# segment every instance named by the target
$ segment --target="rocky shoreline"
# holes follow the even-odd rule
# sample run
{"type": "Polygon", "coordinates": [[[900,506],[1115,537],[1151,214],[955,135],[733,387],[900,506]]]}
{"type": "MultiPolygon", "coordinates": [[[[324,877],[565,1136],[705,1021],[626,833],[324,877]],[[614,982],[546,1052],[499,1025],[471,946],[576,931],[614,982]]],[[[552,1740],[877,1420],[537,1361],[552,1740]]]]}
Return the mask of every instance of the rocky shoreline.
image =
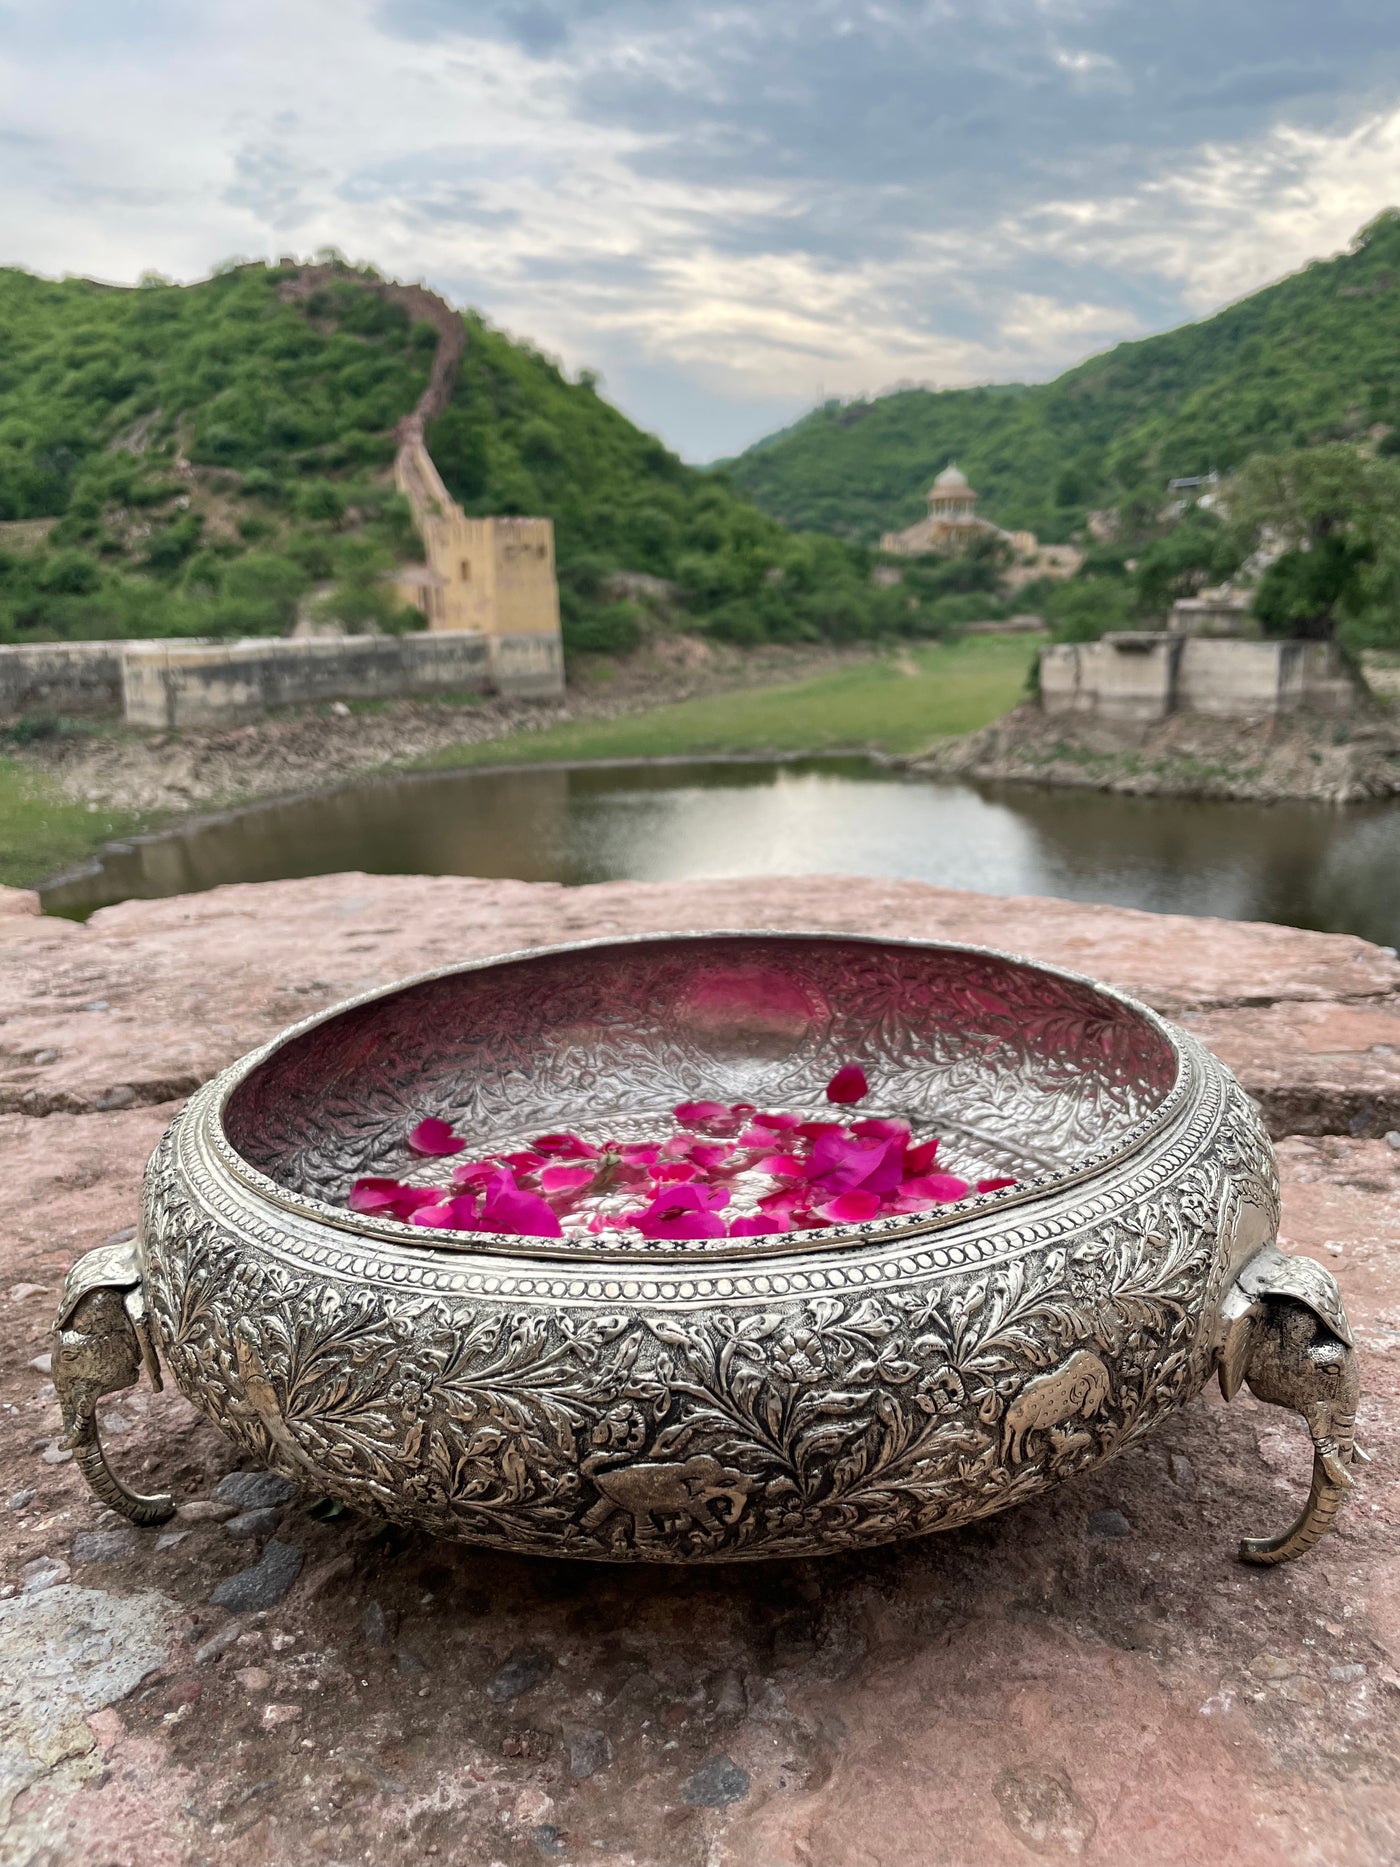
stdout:
{"type": "Polygon", "coordinates": [[[1348,804],[1400,795],[1400,726],[1378,711],[1350,722],[1301,716],[1290,719],[1218,719],[1182,714],[1151,727],[1047,717],[1034,702],[1026,702],[990,725],[905,761],[907,768],[933,776],[1024,783],[1135,795],[1264,802],[1295,800],[1348,804]]]}
{"type": "Polygon", "coordinates": [[[470,700],[460,703],[398,699],[371,711],[336,703],[293,710],[243,726],[146,734],[120,728],[63,732],[20,748],[19,755],[56,783],[71,800],[91,807],[147,815],[221,809],[260,800],[326,791],[374,773],[408,767],[452,747],[481,744],[572,722],[610,720],[686,699],[806,678],[871,659],[869,649],[829,650],[775,646],[743,651],[679,635],[627,660],[584,673],[559,701],[470,700]]]}

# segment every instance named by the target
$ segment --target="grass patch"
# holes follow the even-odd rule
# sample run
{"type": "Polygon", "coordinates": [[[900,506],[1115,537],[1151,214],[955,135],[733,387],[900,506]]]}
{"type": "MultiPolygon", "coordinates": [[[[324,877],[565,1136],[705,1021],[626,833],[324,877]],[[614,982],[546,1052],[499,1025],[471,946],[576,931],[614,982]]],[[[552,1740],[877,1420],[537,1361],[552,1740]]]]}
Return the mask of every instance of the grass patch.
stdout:
{"type": "Polygon", "coordinates": [[[943,738],[975,730],[1001,715],[1024,695],[1028,663],[1040,638],[973,637],[956,643],[907,647],[892,655],[793,684],[693,698],[613,721],[581,721],[477,744],[449,747],[414,763],[431,768],[568,760],[865,750],[898,753],[916,752],[943,738]]]}
{"type": "Polygon", "coordinates": [[[101,809],[92,810],[67,798],[51,780],[32,766],[12,757],[0,757],[0,884],[26,887],[90,856],[103,843],[150,826],[134,815],[101,809]]]}

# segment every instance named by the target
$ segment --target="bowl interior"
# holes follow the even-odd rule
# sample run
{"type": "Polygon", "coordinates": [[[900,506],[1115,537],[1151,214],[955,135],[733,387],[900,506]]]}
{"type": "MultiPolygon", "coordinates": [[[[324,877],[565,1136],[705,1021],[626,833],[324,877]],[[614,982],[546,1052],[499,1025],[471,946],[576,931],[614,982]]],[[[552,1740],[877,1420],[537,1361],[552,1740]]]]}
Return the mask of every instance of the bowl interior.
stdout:
{"type": "Polygon", "coordinates": [[[1161,1026],[1110,993],[1039,966],[971,949],[846,937],[742,934],[661,937],[528,955],[430,977],[337,1012],[283,1041],[231,1091],[223,1115],[226,1137],[244,1160],[290,1192],[340,1205],[360,1174],[440,1180],[442,1163],[414,1163],[404,1137],[425,1115],[447,1118],[477,1154],[521,1144],[537,1133],[565,1128],[597,1141],[665,1132],[675,1103],[697,1097],[830,1116],[824,1086],[841,1064],[860,1063],[871,1085],[858,1113],[902,1116],[922,1136],[941,1135],[940,1165],[969,1177],[1006,1173],[1023,1182],[1117,1148],[1161,1105],[1177,1080],[1178,1056],[1161,1026]]]}

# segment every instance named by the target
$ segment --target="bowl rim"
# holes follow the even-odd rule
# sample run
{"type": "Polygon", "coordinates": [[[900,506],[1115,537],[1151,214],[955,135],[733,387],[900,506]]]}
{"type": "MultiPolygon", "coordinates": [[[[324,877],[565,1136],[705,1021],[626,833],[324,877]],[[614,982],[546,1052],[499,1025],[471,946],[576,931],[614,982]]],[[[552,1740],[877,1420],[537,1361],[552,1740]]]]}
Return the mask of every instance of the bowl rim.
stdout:
{"type": "Polygon", "coordinates": [[[289,1026],[224,1068],[192,1101],[202,1101],[202,1134],[226,1173],[267,1204],[296,1218],[399,1251],[420,1264],[493,1258],[553,1259],[580,1268],[588,1264],[668,1268],[737,1262],[751,1266],[763,1258],[895,1245],[986,1219],[988,1208],[1017,1209],[1084,1183],[1142,1151],[1185,1116],[1197,1073],[1193,1051],[1170,1021],[1125,990],[1074,970],[1003,949],[966,942],[848,932],[836,929],[727,927],[605,936],[504,952],[422,971],[345,998],[289,1026]],[[230,1099],[252,1074],[286,1045],[352,1011],[433,981],[539,960],[663,944],[700,943],[729,940],[792,940],[962,954],[1004,962],[1087,987],[1141,1019],[1167,1045],[1176,1069],[1167,1093],[1116,1144],[1089,1154],[1073,1168],[1052,1170],[995,1193],[972,1193],[932,1212],[888,1217],[819,1231],[780,1232],[732,1240],[676,1241],[648,1248],[644,1261],[635,1249],[608,1248],[605,1234],[541,1238],[483,1231],[428,1230],[399,1220],[358,1213],[286,1187],[248,1161],[230,1142],[223,1122],[230,1099]]]}

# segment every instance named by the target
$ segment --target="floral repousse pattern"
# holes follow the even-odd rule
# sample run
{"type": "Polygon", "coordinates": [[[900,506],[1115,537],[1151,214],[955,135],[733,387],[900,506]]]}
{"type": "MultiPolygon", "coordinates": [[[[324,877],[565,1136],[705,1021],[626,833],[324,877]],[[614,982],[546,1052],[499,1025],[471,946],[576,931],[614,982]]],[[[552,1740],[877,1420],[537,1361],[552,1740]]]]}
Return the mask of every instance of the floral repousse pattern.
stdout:
{"type": "Polygon", "coordinates": [[[351,1225],[336,1227],[253,1194],[216,1147],[219,1084],[197,1096],[167,1134],[148,1171],[142,1232],[146,1283],[162,1352],[182,1390],[252,1454],[300,1481],[362,1507],[476,1543],[583,1558],[697,1561],[817,1554],[956,1525],[1027,1498],[1128,1446],[1203,1386],[1214,1365],[1219,1298],[1241,1260],[1273,1236],[1278,1207],[1271,1153],[1254,1111],[1220,1065],[1184,1038],[1182,1088],[1171,1120],[1106,1171],[940,1229],[910,1224],[802,1240],[800,1254],[713,1264],[671,1259],[610,1271],[548,1258],[406,1250],[351,1225]]]}

